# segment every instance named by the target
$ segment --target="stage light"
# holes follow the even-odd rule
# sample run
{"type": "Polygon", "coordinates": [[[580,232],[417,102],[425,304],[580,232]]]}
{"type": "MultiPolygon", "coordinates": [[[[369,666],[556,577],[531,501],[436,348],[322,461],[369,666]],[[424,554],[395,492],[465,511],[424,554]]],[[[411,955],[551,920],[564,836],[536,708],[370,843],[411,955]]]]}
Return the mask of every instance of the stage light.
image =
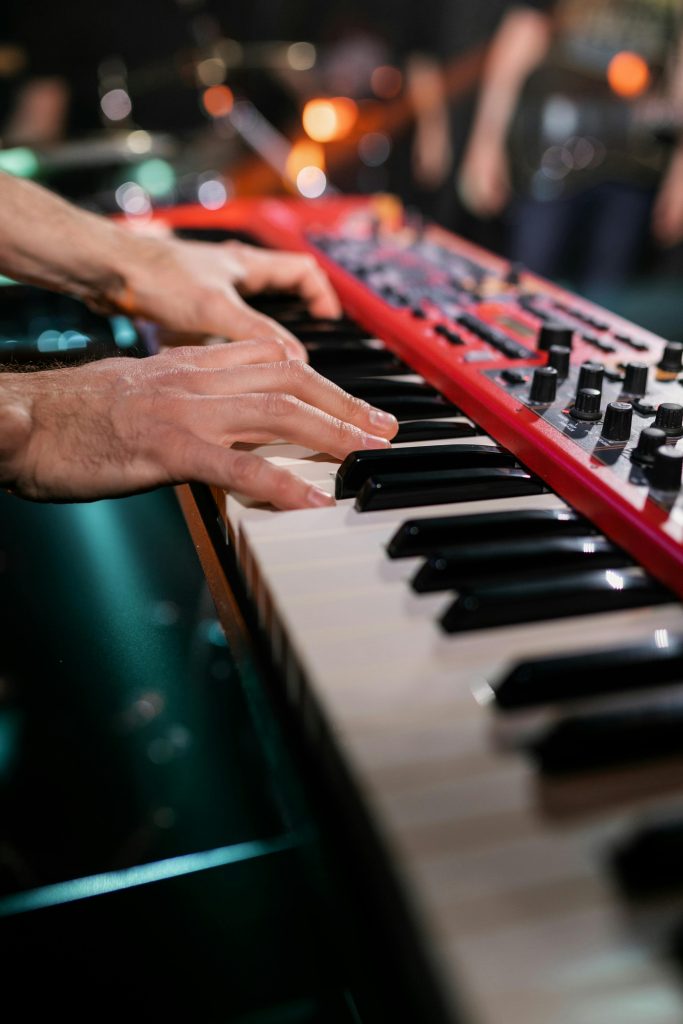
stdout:
{"type": "Polygon", "coordinates": [[[308,166],[301,169],[296,178],[296,184],[299,192],[303,197],[311,199],[319,198],[325,192],[327,185],[327,179],[325,174],[320,168],[313,166],[308,166]]]}
{"type": "Polygon", "coordinates": [[[223,207],[227,201],[228,195],[225,185],[219,178],[208,178],[199,184],[197,195],[200,204],[207,209],[212,210],[216,210],[223,207]]]}
{"type": "Polygon", "coordinates": [[[107,91],[102,97],[100,101],[101,108],[105,116],[108,120],[115,121],[125,120],[130,114],[132,109],[132,104],[129,94],[123,89],[118,88],[107,91]]]}
{"type": "Polygon", "coordinates": [[[387,65],[382,65],[373,70],[370,80],[370,84],[373,91],[376,96],[381,99],[391,99],[396,97],[400,93],[403,82],[403,77],[401,72],[398,68],[387,65]]]}
{"type": "Polygon", "coordinates": [[[213,85],[206,89],[202,95],[202,103],[206,112],[213,118],[225,117],[231,113],[234,103],[234,97],[232,91],[228,86],[222,85],[213,85]]]}
{"type": "Polygon", "coordinates": [[[310,100],[305,104],[302,115],[302,121],[304,129],[311,139],[320,143],[335,141],[343,138],[349,134],[355,124],[358,114],[358,108],[354,101],[345,97],[334,97],[336,98],[310,100]]]}
{"type": "Polygon", "coordinates": [[[628,51],[623,51],[616,54],[610,61],[607,71],[607,78],[610,86],[615,93],[623,98],[630,99],[636,98],[646,91],[650,84],[651,78],[650,70],[646,61],[638,54],[628,51]]]}

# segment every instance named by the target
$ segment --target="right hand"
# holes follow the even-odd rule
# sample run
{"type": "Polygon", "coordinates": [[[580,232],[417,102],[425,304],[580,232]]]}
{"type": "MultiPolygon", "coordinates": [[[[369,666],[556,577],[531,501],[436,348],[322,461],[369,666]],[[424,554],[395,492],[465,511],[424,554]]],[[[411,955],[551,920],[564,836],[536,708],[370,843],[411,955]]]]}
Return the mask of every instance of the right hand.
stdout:
{"type": "Polygon", "coordinates": [[[40,501],[78,501],[125,495],[168,484],[197,481],[242,493],[282,509],[333,505],[335,500],[323,491],[250,452],[230,449],[235,442],[265,443],[278,437],[342,459],[355,449],[387,447],[398,427],[395,418],[355,399],[299,361],[289,360],[286,343],[274,339],[205,347],[178,348],[145,359],[111,358],[78,367],[36,372],[0,373],[0,483],[22,497],[40,501]]]}
{"type": "Polygon", "coordinates": [[[501,213],[511,198],[511,189],[508,159],[504,147],[495,142],[485,141],[473,141],[468,148],[462,163],[459,175],[459,194],[466,207],[477,216],[484,218],[491,218],[501,213]]]}

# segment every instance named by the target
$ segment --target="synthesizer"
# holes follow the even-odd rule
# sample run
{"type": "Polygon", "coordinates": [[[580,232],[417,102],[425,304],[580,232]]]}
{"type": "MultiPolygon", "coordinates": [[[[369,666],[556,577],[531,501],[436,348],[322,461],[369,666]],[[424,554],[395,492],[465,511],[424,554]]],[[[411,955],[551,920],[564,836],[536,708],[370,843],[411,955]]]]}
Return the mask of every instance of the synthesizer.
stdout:
{"type": "Polygon", "coordinates": [[[421,944],[444,1011],[421,1020],[473,1024],[681,1024],[680,966],[683,947],[683,749],[680,471],[683,401],[678,380],[683,349],[435,228],[405,224],[389,201],[343,199],[307,204],[266,199],[234,205],[214,214],[187,207],[158,214],[178,234],[214,240],[245,235],[264,245],[314,250],[343,297],[343,321],[313,321],[295,297],[266,295],[254,302],[302,338],[314,367],[355,394],[397,415],[401,428],[390,451],[352,453],[341,465],[325,454],[282,442],[252,447],[261,455],[336,494],[336,507],[277,513],[231,493],[213,495],[262,634],[323,772],[333,781],[340,765],[359,798],[421,944]]]}

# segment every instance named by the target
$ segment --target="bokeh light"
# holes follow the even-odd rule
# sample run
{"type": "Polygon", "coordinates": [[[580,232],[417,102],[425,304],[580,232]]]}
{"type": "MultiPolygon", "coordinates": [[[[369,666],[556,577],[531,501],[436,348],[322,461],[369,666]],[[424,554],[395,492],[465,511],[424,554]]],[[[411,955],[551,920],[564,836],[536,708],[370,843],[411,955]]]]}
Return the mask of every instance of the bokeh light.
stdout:
{"type": "Polygon", "coordinates": [[[100,101],[100,106],[105,116],[108,120],[115,121],[125,120],[130,114],[132,110],[132,103],[129,95],[123,88],[116,88],[110,90],[103,95],[100,101]]]}
{"type": "Polygon", "coordinates": [[[227,116],[231,113],[234,103],[234,97],[231,89],[225,85],[213,85],[206,89],[202,95],[202,103],[205,110],[211,117],[218,118],[227,116]]]}
{"type": "Polygon", "coordinates": [[[325,155],[322,146],[314,142],[304,140],[293,144],[287,157],[285,172],[291,182],[296,182],[299,173],[303,168],[312,167],[325,171],[325,155]]]}
{"type": "Polygon", "coordinates": [[[623,51],[615,54],[608,65],[607,74],[609,85],[616,94],[624,98],[631,99],[641,96],[649,86],[651,79],[650,69],[644,58],[638,54],[628,51],[623,51]]]}
{"type": "Polygon", "coordinates": [[[293,70],[302,71],[309,70],[315,65],[317,57],[315,46],[311,43],[302,41],[291,44],[287,50],[287,60],[290,66],[293,70]]]}
{"type": "Polygon", "coordinates": [[[382,65],[374,69],[371,75],[370,82],[372,90],[377,97],[383,99],[391,99],[396,97],[400,93],[403,83],[403,77],[401,72],[398,68],[388,65],[382,65]]]}
{"type": "Polygon", "coordinates": [[[380,132],[371,132],[362,136],[358,145],[358,151],[359,157],[362,163],[369,167],[377,167],[382,165],[389,157],[391,150],[391,142],[388,136],[380,132]]]}
{"type": "Polygon", "coordinates": [[[327,179],[325,173],[320,168],[313,166],[308,166],[301,169],[297,175],[296,180],[296,185],[299,192],[303,197],[311,199],[319,198],[325,192],[327,185],[327,179]]]}
{"type": "Polygon", "coordinates": [[[336,97],[327,99],[314,99],[307,102],[304,107],[302,115],[302,121],[304,129],[310,138],[320,143],[335,141],[346,137],[352,129],[358,116],[358,108],[354,101],[346,97],[336,97]]]}

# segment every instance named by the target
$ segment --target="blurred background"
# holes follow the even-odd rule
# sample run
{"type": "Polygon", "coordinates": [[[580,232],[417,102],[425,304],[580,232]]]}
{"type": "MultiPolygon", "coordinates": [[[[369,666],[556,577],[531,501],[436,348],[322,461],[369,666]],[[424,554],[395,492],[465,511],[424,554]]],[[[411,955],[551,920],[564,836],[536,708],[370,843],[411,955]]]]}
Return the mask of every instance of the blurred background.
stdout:
{"type": "Polygon", "coordinates": [[[144,220],[154,205],[196,200],[212,210],[241,194],[289,193],[313,199],[331,192],[395,192],[413,210],[599,300],[667,336],[678,332],[678,283],[683,265],[683,160],[677,155],[683,91],[678,68],[681,4],[675,0],[529,2],[518,6],[490,0],[474,5],[461,0],[338,2],[263,0],[237,5],[221,0],[122,0],[93,7],[82,0],[4,4],[0,21],[0,168],[37,179],[90,207],[144,220]]]}

